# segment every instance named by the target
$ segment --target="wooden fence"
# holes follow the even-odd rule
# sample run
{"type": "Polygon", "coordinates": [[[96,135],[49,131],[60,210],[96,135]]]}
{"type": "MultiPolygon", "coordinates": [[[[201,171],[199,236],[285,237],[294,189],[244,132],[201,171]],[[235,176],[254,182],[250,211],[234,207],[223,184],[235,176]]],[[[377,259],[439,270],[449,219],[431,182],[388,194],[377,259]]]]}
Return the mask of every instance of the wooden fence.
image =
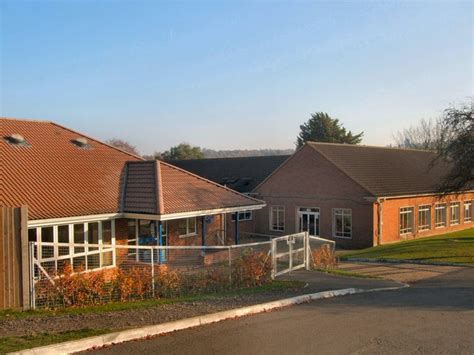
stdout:
{"type": "Polygon", "coordinates": [[[30,287],[28,245],[28,232],[27,225],[28,215],[26,206],[18,207],[6,207],[0,206],[0,309],[30,309],[30,287]]]}

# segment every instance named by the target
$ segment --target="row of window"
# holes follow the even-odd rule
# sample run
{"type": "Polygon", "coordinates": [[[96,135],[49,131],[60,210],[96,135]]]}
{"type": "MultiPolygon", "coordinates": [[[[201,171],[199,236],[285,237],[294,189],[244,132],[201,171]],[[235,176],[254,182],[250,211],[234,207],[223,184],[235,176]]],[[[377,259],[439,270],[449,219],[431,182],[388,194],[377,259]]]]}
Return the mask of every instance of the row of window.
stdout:
{"type": "Polygon", "coordinates": [[[28,232],[30,242],[37,242],[37,247],[34,251],[34,256],[38,259],[42,266],[49,270],[61,270],[67,262],[72,266],[74,271],[83,270],[90,270],[113,265],[115,258],[113,247],[115,243],[115,226],[114,221],[104,221],[70,224],[30,228],[28,232]]]}
{"type": "MultiPolygon", "coordinates": [[[[333,236],[341,238],[352,238],[352,210],[345,208],[332,208],[332,222],[333,236]]],[[[320,215],[320,208],[297,208],[299,231],[307,231],[312,235],[319,235],[320,215]]],[[[281,232],[285,231],[285,206],[270,206],[269,213],[269,229],[272,231],[276,231],[281,232]]]]}
{"type": "MultiPolygon", "coordinates": [[[[400,209],[400,226],[399,231],[401,235],[413,233],[414,231],[414,207],[404,207],[400,209]]],[[[432,205],[420,205],[418,208],[418,223],[417,230],[420,232],[430,230],[432,229],[432,219],[431,217],[432,205]]],[[[434,228],[440,228],[447,226],[447,203],[434,204],[434,228]]],[[[451,202],[449,205],[449,225],[456,225],[460,223],[461,209],[461,202],[451,202]]],[[[472,220],[472,201],[465,201],[463,204],[463,219],[464,223],[470,223],[472,220]]]]}
{"type": "MultiPolygon", "coordinates": [[[[238,212],[238,217],[239,221],[248,221],[252,220],[252,211],[241,211],[243,212],[238,212]]],[[[231,216],[231,220],[234,221],[236,220],[236,213],[232,213],[231,216]]]]}

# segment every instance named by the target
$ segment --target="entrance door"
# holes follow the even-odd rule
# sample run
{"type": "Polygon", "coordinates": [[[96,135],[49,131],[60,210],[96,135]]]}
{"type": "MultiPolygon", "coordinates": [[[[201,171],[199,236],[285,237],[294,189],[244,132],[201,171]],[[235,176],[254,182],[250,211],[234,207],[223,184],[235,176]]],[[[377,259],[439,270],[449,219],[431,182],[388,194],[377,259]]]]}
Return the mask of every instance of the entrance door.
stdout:
{"type": "Polygon", "coordinates": [[[320,222],[319,217],[320,215],[319,208],[307,208],[303,207],[298,209],[298,232],[309,232],[309,235],[314,236],[319,236],[320,232],[320,222]]]}

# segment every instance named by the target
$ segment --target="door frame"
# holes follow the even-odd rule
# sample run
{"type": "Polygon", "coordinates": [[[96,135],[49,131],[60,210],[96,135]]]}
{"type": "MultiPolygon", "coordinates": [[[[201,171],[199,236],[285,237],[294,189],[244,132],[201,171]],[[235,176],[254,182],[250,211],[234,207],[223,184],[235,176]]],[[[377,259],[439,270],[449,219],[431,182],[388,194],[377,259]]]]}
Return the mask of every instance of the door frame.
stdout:
{"type": "Polygon", "coordinates": [[[300,229],[300,215],[303,214],[312,214],[317,215],[317,216],[319,223],[319,228],[318,232],[319,234],[314,236],[320,237],[321,231],[321,209],[322,208],[313,206],[314,207],[304,206],[297,206],[295,210],[295,233],[297,233],[301,232],[300,229]],[[316,209],[319,211],[317,212],[300,212],[301,207],[302,208],[309,209],[316,209]]]}

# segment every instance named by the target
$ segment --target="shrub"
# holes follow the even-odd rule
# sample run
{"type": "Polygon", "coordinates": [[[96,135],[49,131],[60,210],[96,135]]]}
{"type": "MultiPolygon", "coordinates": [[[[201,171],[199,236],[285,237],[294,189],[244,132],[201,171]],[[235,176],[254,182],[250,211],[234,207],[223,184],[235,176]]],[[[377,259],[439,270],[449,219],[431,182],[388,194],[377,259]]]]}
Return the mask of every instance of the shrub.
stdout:
{"type": "Polygon", "coordinates": [[[322,246],[317,249],[311,251],[313,264],[313,268],[320,269],[326,269],[333,268],[337,266],[337,261],[331,245],[327,244],[323,244],[322,246]]]}
{"type": "Polygon", "coordinates": [[[250,287],[263,285],[271,280],[271,271],[272,267],[270,258],[267,254],[259,252],[246,252],[233,263],[232,276],[232,282],[234,286],[241,287],[250,287]]]}

